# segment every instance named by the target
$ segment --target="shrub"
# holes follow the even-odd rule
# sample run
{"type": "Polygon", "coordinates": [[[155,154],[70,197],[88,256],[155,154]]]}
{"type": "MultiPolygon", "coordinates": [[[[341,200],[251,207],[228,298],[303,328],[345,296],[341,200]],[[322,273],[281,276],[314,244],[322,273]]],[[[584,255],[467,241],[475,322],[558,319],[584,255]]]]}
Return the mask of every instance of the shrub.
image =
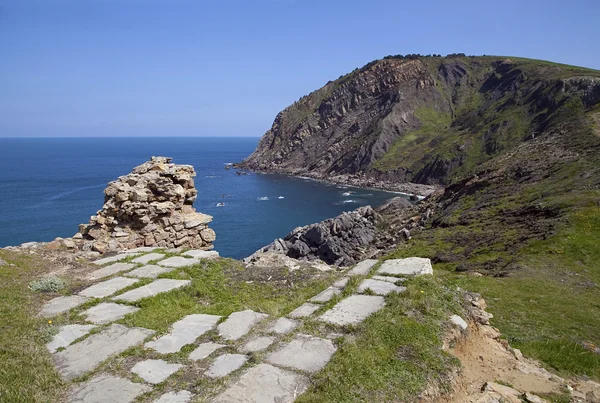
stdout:
{"type": "Polygon", "coordinates": [[[67,284],[65,280],[55,276],[50,276],[37,280],[33,281],[29,284],[29,288],[34,291],[47,292],[57,292],[66,287],[67,284]]]}

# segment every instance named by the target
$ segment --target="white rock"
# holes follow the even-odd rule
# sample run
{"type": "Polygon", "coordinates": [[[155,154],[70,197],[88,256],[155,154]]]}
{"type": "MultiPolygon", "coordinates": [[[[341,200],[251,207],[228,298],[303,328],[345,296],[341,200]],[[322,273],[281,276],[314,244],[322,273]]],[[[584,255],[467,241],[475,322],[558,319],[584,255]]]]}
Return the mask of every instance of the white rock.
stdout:
{"type": "Polygon", "coordinates": [[[464,319],[457,315],[452,315],[449,320],[455,325],[462,329],[462,330],[466,330],[468,328],[468,324],[464,319]]]}

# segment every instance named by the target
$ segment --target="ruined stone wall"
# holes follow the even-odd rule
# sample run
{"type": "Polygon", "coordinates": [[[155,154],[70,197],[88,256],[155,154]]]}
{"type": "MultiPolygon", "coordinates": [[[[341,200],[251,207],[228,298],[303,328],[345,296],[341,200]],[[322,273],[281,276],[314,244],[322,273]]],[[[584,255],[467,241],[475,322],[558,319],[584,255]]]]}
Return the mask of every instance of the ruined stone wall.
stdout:
{"type": "Polygon", "coordinates": [[[207,226],[212,220],[211,216],[196,212],[193,205],[198,193],[194,185],[195,169],[190,165],[179,165],[171,163],[172,159],[164,157],[152,157],[150,161],[138,166],[129,174],[109,183],[104,192],[105,198],[102,209],[92,216],[88,224],[80,224],[78,233],[72,238],[79,249],[92,250],[102,253],[145,246],[170,248],[177,247],[188,247],[198,249],[213,249],[212,243],[216,237],[215,232],[207,226]]]}

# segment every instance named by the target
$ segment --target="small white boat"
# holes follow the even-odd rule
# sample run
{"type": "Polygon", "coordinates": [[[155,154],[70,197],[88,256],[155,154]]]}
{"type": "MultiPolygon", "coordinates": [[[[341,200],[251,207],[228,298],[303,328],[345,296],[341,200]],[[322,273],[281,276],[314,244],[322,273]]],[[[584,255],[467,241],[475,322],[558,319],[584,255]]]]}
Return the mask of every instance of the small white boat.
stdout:
{"type": "Polygon", "coordinates": [[[226,205],[222,202],[220,202],[216,204],[216,207],[222,207],[226,205]]]}

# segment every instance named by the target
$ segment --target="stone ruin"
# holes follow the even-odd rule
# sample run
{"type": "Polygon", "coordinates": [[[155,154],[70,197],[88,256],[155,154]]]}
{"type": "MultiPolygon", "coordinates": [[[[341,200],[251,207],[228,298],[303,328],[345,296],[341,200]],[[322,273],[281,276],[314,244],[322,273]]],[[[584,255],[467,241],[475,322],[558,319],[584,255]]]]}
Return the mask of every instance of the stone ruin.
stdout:
{"type": "Polygon", "coordinates": [[[88,224],[80,224],[78,232],[72,239],[78,248],[87,251],[91,250],[102,253],[130,249],[139,247],[190,248],[208,250],[213,248],[212,242],[216,239],[215,232],[207,226],[212,220],[212,216],[196,212],[193,205],[198,193],[194,185],[195,169],[190,165],[179,165],[171,163],[172,159],[165,157],[152,157],[150,161],[138,166],[129,174],[109,183],[108,187],[104,190],[105,198],[102,209],[92,216],[88,224]]]}

